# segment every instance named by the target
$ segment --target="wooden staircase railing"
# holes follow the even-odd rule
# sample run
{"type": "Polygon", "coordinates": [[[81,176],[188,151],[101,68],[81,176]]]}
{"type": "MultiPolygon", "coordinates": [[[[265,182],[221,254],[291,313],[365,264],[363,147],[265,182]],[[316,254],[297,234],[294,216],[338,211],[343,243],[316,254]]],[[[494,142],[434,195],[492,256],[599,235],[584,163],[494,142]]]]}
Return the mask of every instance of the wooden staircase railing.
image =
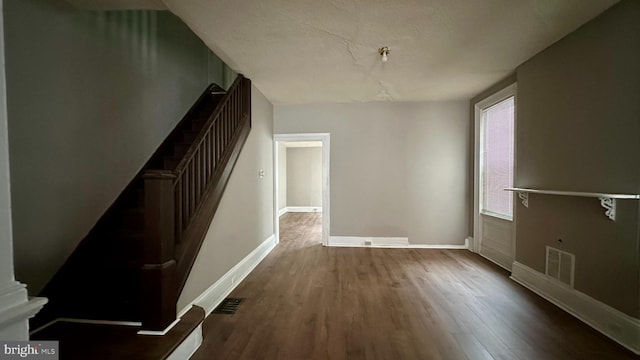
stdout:
{"type": "Polygon", "coordinates": [[[178,295],[185,283],[234,166],[251,127],[251,82],[240,74],[219,104],[174,170],[146,170],[143,175],[145,192],[145,228],[141,282],[142,318],[143,327],[152,330],[163,330],[176,319],[176,303],[178,295]]]}
{"type": "Polygon", "coordinates": [[[177,298],[185,283],[216,210],[239,154],[249,133],[251,124],[251,81],[240,75],[227,92],[214,84],[207,87],[194,104],[84,238],[39,295],[49,298],[49,302],[37,316],[30,320],[32,328],[38,328],[60,318],[139,322],[148,330],[164,329],[175,320],[177,298]]]}

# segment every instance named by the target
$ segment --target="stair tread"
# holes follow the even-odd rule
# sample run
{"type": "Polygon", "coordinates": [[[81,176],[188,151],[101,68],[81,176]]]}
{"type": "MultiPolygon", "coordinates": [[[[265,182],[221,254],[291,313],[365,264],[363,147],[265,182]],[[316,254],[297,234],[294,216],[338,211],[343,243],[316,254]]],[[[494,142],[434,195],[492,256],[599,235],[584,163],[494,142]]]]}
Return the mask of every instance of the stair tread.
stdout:
{"type": "Polygon", "coordinates": [[[138,335],[139,326],[126,326],[64,322],[58,322],[33,334],[30,339],[43,341],[50,340],[56,340],[60,342],[60,353],[64,354],[64,359],[92,359],[96,360],[105,359],[165,359],[203,322],[205,313],[201,307],[193,306],[165,336],[152,336],[138,335]]]}

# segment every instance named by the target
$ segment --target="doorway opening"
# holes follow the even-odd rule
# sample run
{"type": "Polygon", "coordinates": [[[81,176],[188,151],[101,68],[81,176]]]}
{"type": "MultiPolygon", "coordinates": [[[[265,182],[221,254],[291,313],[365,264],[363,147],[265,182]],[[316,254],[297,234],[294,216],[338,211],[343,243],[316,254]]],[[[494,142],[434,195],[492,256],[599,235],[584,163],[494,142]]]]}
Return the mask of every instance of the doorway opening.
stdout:
{"type": "Polygon", "coordinates": [[[309,134],[274,134],[274,166],[274,226],[277,243],[280,238],[280,217],[290,212],[300,212],[321,213],[322,221],[322,231],[321,242],[325,247],[328,243],[330,223],[329,169],[330,159],[330,133],[311,133],[309,134]]]}

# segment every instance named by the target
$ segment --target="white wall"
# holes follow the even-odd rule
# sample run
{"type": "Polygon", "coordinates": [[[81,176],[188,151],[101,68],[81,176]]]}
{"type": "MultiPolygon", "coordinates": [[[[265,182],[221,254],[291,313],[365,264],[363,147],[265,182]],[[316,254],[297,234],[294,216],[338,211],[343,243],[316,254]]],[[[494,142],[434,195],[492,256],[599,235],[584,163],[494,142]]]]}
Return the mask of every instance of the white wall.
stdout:
{"type": "Polygon", "coordinates": [[[273,106],[256,88],[252,86],[252,129],[239,157],[209,230],[177,304],[178,312],[194,300],[219,279],[236,264],[255,249],[264,241],[274,234],[273,223],[273,142],[273,106]],[[260,168],[264,170],[265,176],[261,179],[259,175],[260,168]]]}
{"type": "Polygon", "coordinates": [[[286,188],[287,206],[296,207],[322,207],[322,147],[287,147],[287,169],[286,173],[287,179],[286,188]]]}
{"type": "Polygon", "coordinates": [[[462,245],[467,234],[467,218],[470,205],[467,183],[469,179],[469,140],[468,103],[464,101],[446,102],[286,105],[276,106],[274,113],[274,131],[278,134],[331,132],[331,236],[409,237],[410,244],[423,244],[462,245]]]}

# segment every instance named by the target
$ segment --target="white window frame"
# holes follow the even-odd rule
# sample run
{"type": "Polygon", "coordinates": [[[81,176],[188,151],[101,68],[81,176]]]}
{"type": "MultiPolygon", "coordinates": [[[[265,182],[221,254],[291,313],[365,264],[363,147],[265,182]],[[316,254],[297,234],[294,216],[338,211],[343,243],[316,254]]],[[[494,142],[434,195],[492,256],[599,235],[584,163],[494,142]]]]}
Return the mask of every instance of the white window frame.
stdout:
{"type": "MultiPolygon", "coordinates": [[[[481,124],[482,111],[487,108],[496,104],[510,97],[514,97],[514,162],[513,166],[514,172],[514,182],[516,178],[516,158],[517,140],[516,135],[517,131],[517,82],[510,85],[479,101],[474,104],[475,131],[474,154],[474,251],[479,252],[479,242],[475,239],[481,232],[480,226],[481,206],[480,192],[481,186],[481,173],[480,173],[482,157],[481,156],[482,143],[481,124]]],[[[510,218],[497,214],[486,212],[482,215],[491,216],[510,221],[515,221],[515,208],[516,200],[512,201],[512,217],[510,218]]]]}
{"type": "MultiPolygon", "coordinates": [[[[485,148],[485,127],[486,119],[485,115],[487,110],[511,98],[514,98],[514,131],[515,129],[515,93],[494,102],[490,102],[490,105],[481,106],[479,112],[480,110],[480,127],[478,155],[479,161],[478,160],[479,168],[479,189],[484,189],[486,178],[486,173],[483,172],[485,159],[483,155],[485,148]]],[[[481,214],[498,218],[509,221],[513,221],[513,215],[514,211],[513,206],[513,197],[511,204],[512,210],[510,215],[498,213],[485,209],[484,199],[481,197],[479,201],[479,210],[481,214]]],[[[515,165],[515,146],[514,148],[513,161],[515,165]]],[[[514,146],[515,144],[515,131],[513,134],[514,140],[514,146]]],[[[513,171],[515,171],[515,167],[513,165],[513,171]]],[[[513,187],[512,183],[509,187],[513,187]]]]}

